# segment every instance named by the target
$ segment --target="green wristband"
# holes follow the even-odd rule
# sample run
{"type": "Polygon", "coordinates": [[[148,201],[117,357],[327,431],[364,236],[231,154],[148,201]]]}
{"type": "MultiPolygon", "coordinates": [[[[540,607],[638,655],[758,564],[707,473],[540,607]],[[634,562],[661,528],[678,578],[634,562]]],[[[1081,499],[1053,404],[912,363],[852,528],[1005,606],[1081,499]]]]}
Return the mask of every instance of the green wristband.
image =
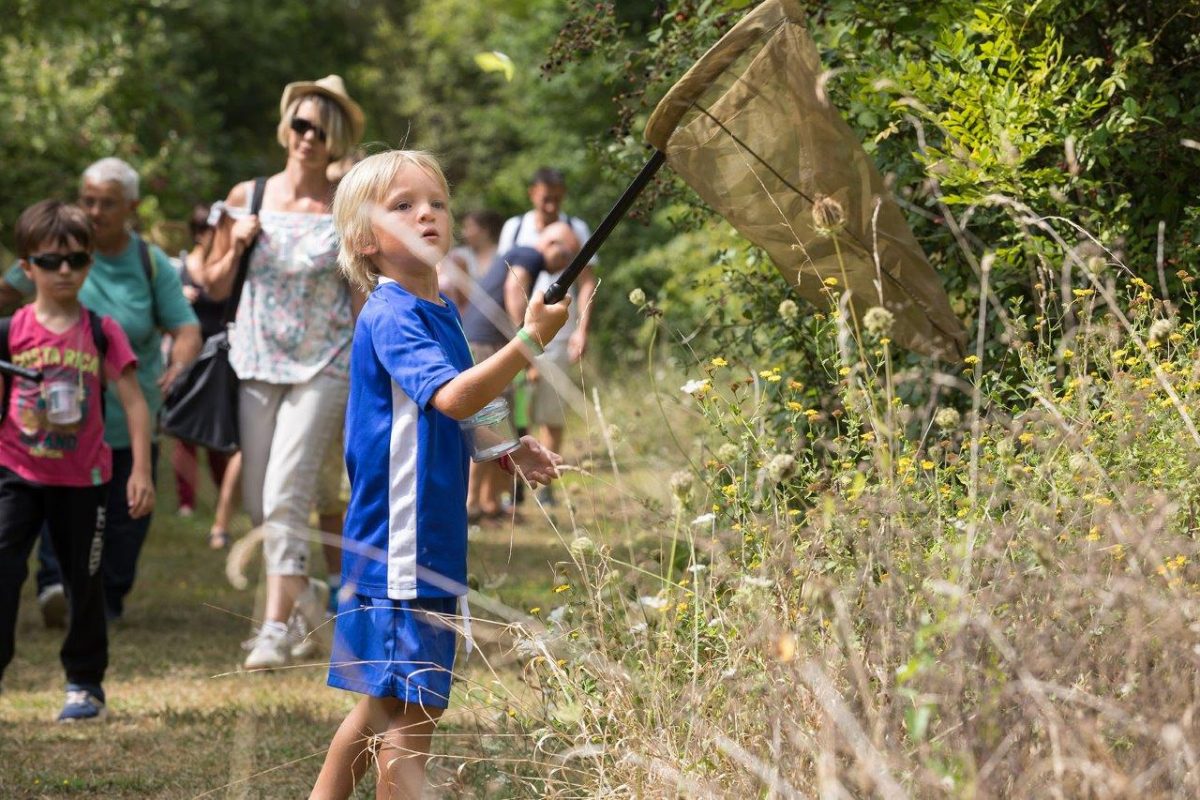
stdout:
{"type": "Polygon", "coordinates": [[[523,327],[517,331],[515,338],[522,342],[533,354],[535,357],[540,356],[544,353],[544,349],[527,329],[523,327]]]}

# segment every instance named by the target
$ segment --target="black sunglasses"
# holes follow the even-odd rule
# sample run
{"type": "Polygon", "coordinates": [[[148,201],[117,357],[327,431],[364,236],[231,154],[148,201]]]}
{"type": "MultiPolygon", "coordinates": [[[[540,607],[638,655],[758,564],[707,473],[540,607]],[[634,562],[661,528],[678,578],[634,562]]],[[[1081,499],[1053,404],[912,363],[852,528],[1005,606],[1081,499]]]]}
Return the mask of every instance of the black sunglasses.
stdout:
{"type": "Polygon", "coordinates": [[[315,131],[317,138],[324,143],[327,139],[327,133],[322,127],[302,118],[297,117],[293,117],[290,124],[291,130],[301,137],[305,135],[310,131],[315,131]]]}
{"type": "Polygon", "coordinates": [[[79,270],[89,265],[92,259],[91,254],[83,251],[76,251],[65,254],[52,253],[48,254],[31,255],[28,260],[41,269],[49,271],[58,271],[64,261],[71,270],[79,270]]]}

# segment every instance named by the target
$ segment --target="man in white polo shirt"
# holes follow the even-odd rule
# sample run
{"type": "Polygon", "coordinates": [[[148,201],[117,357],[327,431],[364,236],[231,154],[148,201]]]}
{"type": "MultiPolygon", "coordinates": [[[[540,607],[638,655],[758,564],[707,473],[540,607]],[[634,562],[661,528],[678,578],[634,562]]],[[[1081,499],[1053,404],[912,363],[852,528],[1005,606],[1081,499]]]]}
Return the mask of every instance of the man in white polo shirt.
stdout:
{"type": "MultiPolygon", "coordinates": [[[[593,257],[570,290],[573,297],[570,317],[553,341],[546,346],[546,352],[526,374],[532,388],[530,423],[541,427],[540,440],[555,452],[561,452],[566,419],[563,391],[569,388],[572,366],[578,363],[586,350],[591,307],[597,283],[593,270],[597,260],[593,257]]],[[[564,174],[555,168],[541,167],[532,174],[528,190],[532,210],[506,220],[501,232],[497,252],[505,253],[517,246],[534,247],[545,228],[557,222],[568,223],[581,245],[589,239],[590,229],[584,221],[560,210],[567,191],[564,174]]],[[[524,314],[525,300],[536,292],[543,291],[559,277],[560,273],[541,272],[534,281],[522,286],[519,299],[506,301],[508,314],[519,323],[524,314]]],[[[553,496],[547,486],[542,492],[543,503],[553,504],[553,496]]]]}

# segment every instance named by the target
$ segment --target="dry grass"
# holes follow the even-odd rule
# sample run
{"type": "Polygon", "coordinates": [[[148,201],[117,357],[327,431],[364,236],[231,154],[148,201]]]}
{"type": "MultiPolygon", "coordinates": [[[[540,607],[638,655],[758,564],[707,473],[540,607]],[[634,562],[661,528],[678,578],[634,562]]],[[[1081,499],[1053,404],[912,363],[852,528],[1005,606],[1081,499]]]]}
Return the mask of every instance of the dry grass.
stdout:
{"type": "MultiPolygon", "coordinates": [[[[112,798],[291,798],[305,796],[318,771],[331,736],[356,697],[325,686],[325,664],[296,667],[276,675],[248,675],[236,673],[254,604],[254,593],[234,591],[225,579],[223,558],[206,549],[207,516],[185,520],[160,509],[142,560],[142,573],[123,620],[110,632],[109,719],[100,725],[58,726],[52,721],[61,704],[63,680],[58,660],[61,632],[42,628],[30,576],[25,588],[17,636],[18,655],[5,676],[0,703],[0,797],[17,799],[80,796],[112,798]]],[[[511,635],[476,603],[476,633],[483,646],[464,663],[437,746],[443,751],[430,770],[441,796],[525,796],[526,785],[518,778],[537,749],[530,735],[508,712],[528,701],[531,694],[520,678],[524,663],[511,649],[511,635]]],[[[546,518],[527,506],[528,523],[516,529],[488,528],[472,533],[471,569],[486,595],[513,612],[551,606],[564,550],[546,518]]],[[[583,491],[593,480],[575,476],[565,481],[568,492],[597,499],[578,508],[580,524],[591,524],[593,513],[607,513],[603,489],[583,491]]],[[[162,509],[173,509],[171,476],[165,467],[160,476],[162,509]]],[[[358,796],[373,797],[373,790],[363,787],[358,796]]],[[[567,515],[561,507],[553,515],[563,521],[567,515]]]]}

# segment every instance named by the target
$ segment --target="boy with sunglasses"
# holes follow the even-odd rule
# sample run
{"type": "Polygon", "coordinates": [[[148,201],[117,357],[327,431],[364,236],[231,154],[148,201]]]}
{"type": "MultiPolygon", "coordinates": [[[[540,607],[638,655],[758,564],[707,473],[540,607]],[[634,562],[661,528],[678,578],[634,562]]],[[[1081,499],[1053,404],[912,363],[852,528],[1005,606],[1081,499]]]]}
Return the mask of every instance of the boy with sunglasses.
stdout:
{"type": "Polygon", "coordinates": [[[93,233],[86,215],[78,207],[55,201],[43,201],[23,211],[16,225],[16,243],[21,269],[35,286],[35,301],[0,323],[0,350],[13,364],[40,372],[43,380],[1,376],[0,439],[0,676],[12,660],[20,590],[27,575],[27,560],[44,522],[61,566],[70,609],[69,625],[60,656],[67,676],[66,702],[57,719],[62,723],[99,718],[106,712],[102,683],[107,665],[107,627],[100,567],[113,451],[105,442],[102,403],[105,381],[111,381],[129,422],[134,464],[125,492],[130,517],[142,517],[153,509],[154,493],[150,462],[150,414],[136,376],[137,361],[127,337],[111,318],[98,316],[79,303],[78,296],[92,261],[93,233]]]}

